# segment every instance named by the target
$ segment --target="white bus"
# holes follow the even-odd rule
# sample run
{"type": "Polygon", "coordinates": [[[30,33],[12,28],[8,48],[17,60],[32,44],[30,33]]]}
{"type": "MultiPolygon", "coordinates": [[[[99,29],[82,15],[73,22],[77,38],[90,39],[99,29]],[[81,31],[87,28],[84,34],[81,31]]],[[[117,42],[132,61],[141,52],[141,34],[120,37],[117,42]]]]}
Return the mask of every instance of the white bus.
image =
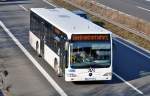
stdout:
{"type": "Polygon", "coordinates": [[[56,72],[58,76],[65,76],[65,80],[68,81],[85,81],[106,80],[111,80],[112,78],[112,39],[111,32],[98,26],[90,21],[83,18],[63,8],[48,9],[44,8],[31,8],[30,15],[30,22],[29,41],[32,47],[36,50],[38,54],[44,58],[47,62],[56,72]]]}

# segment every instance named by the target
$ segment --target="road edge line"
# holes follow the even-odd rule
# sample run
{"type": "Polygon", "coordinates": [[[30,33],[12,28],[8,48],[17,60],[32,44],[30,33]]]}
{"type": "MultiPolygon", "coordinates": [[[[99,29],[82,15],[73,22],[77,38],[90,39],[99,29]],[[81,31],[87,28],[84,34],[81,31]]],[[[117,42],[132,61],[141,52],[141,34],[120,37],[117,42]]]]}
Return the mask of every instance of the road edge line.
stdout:
{"type": "Polygon", "coordinates": [[[113,73],[114,75],[121,80],[126,84],[132,88],[139,93],[143,95],[144,95],[143,92],[138,89],[128,82],[120,76],[114,72],[113,73]]]}
{"type": "Polygon", "coordinates": [[[61,96],[68,96],[62,89],[54,80],[43,68],[33,57],[23,46],[19,41],[10,31],[4,24],[1,20],[0,22],[0,25],[4,30],[12,39],[15,43],[22,51],[27,57],[36,67],[43,75],[48,81],[55,89],[61,96]]]}
{"type": "Polygon", "coordinates": [[[22,5],[17,5],[20,7],[25,11],[28,11],[28,9],[27,9],[22,5]]]}

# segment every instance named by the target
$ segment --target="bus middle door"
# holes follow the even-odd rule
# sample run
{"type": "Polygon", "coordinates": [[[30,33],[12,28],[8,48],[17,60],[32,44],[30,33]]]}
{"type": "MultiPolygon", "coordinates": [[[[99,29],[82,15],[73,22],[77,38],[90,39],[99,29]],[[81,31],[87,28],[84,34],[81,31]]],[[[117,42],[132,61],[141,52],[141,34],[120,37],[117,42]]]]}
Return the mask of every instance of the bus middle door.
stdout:
{"type": "Polygon", "coordinates": [[[44,22],[41,22],[41,26],[40,37],[40,54],[43,58],[44,56],[44,44],[46,41],[46,33],[45,26],[44,22]]]}

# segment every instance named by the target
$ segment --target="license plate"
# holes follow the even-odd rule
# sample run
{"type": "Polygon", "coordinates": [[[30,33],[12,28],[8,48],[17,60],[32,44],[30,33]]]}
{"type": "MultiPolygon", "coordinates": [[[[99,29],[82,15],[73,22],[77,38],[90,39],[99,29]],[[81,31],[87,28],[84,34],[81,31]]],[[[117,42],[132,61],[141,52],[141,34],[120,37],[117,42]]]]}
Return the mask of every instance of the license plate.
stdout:
{"type": "Polygon", "coordinates": [[[96,78],[85,78],[85,80],[96,80],[96,78]]]}

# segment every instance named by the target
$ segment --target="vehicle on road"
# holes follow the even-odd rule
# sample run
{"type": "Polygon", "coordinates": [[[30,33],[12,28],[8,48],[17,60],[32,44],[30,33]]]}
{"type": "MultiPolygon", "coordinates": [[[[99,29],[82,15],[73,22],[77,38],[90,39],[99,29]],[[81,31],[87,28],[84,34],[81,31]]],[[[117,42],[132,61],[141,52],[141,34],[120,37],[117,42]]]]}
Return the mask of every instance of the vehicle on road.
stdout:
{"type": "Polygon", "coordinates": [[[71,12],[76,13],[74,14],[78,15],[88,20],[90,20],[90,19],[86,12],[81,10],[75,10],[71,12]]]}
{"type": "Polygon", "coordinates": [[[31,8],[30,15],[30,22],[29,41],[32,47],[36,50],[38,54],[44,58],[51,66],[56,72],[58,76],[65,76],[65,80],[68,81],[85,81],[106,80],[111,80],[112,78],[112,39],[111,32],[95,24],[90,21],[83,18],[63,8],[48,9],[44,8],[31,8]]]}

